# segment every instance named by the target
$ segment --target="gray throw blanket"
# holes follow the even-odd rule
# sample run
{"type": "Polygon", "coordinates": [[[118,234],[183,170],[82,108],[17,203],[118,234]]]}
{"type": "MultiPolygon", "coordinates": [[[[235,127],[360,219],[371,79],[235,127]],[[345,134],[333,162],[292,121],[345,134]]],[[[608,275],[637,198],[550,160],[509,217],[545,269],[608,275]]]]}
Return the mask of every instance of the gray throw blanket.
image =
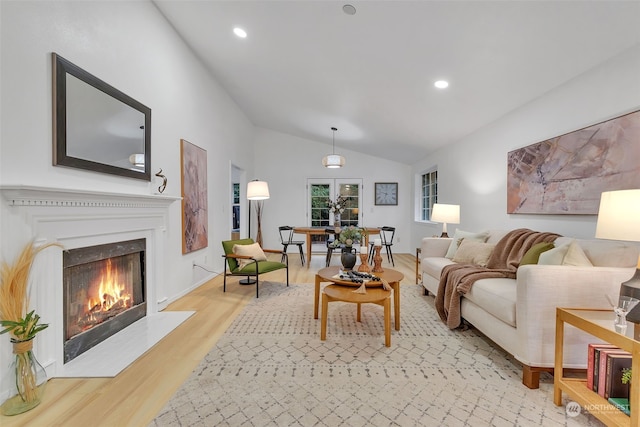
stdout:
{"type": "Polygon", "coordinates": [[[460,302],[462,295],[468,292],[475,281],[487,278],[515,278],[517,269],[523,256],[534,244],[542,242],[553,242],[559,235],[554,233],[542,232],[537,232],[527,229],[516,229],[508,233],[497,243],[488,260],[486,268],[474,265],[454,264],[445,266],[441,273],[438,291],[435,302],[436,308],[440,317],[451,330],[456,328],[461,324],[460,302]]]}

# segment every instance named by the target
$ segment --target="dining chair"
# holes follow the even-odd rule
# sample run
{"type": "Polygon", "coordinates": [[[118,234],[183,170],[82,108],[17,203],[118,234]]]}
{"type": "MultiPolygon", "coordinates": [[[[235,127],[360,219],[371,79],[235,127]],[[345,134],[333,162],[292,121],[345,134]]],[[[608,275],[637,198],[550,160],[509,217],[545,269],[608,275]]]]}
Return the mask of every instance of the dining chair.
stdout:
{"type": "Polygon", "coordinates": [[[333,246],[337,238],[335,228],[331,228],[327,227],[329,228],[325,228],[326,244],[327,249],[326,258],[326,267],[330,266],[331,259],[333,251],[337,247],[333,246]]]}
{"type": "MultiPolygon", "coordinates": [[[[392,251],[391,247],[392,247],[396,228],[389,226],[384,226],[380,228],[380,239],[382,244],[385,248],[388,260],[395,268],[392,251]]],[[[373,263],[374,249],[374,242],[370,240],[369,257],[369,263],[373,263]]]]}
{"type": "Polygon", "coordinates": [[[299,249],[300,256],[301,262],[304,267],[305,263],[305,260],[303,248],[305,241],[293,240],[294,232],[294,228],[291,226],[280,226],[279,229],[280,239],[283,246],[283,253],[282,257],[281,262],[284,262],[286,252],[289,245],[297,245],[299,249]]]}

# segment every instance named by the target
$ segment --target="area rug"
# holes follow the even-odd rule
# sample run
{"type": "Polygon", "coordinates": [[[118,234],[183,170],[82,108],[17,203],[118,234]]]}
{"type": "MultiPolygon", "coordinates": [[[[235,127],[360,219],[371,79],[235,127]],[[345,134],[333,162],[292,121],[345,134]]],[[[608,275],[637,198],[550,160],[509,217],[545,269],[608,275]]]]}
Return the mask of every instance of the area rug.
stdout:
{"type": "Polygon", "coordinates": [[[530,390],[521,383],[521,365],[475,330],[449,330],[439,319],[433,305],[433,298],[423,295],[421,286],[402,284],[401,289],[401,331],[392,331],[391,348],[384,347],[383,307],[371,304],[363,305],[361,324],[355,321],[356,305],[334,301],[329,306],[327,340],[320,341],[320,320],[313,319],[313,285],[301,284],[288,287],[262,285],[260,297],[250,302],[192,374],[161,411],[150,426],[484,426],[575,425],[600,426],[600,422],[586,411],[567,415],[565,408],[553,405],[553,378],[543,373],[539,390],[530,390]]]}

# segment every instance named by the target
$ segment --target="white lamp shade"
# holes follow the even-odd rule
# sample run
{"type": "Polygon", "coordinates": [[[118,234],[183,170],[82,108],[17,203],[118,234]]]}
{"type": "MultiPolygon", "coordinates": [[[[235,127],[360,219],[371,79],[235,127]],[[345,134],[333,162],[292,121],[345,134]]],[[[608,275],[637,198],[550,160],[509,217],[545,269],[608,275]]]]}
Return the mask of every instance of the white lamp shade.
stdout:
{"type": "Polygon", "coordinates": [[[129,161],[132,165],[139,166],[144,166],[145,162],[145,155],[143,154],[133,154],[129,156],[129,161]]]}
{"type": "Polygon", "coordinates": [[[330,154],[326,156],[325,156],[322,161],[323,166],[327,168],[340,168],[344,166],[345,164],[345,159],[343,156],[334,154],[330,154]]]}
{"type": "Polygon", "coordinates": [[[640,189],[632,189],[628,190],[623,190],[603,192],[601,196],[600,204],[595,236],[597,238],[627,241],[640,241],[640,189]]]}
{"type": "Polygon", "coordinates": [[[255,180],[256,181],[250,181],[247,186],[247,199],[252,200],[264,200],[270,198],[269,190],[267,182],[255,180]]]}
{"type": "Polygon", "coordinates": [[[460,223],[460,205],[443,204],[437,203],[433,205],[431,217],[431,221],[443,223],[456,224],[460,223]]]}

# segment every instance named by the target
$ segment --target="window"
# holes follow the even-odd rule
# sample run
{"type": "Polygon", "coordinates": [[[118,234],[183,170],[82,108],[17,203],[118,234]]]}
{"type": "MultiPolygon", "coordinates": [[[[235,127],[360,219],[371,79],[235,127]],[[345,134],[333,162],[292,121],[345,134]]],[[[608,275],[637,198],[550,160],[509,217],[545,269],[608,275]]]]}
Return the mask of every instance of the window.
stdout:
{"type": "Polygon", "coordinates": [[[432,171],[428,172],[421,175],[420,215],[419,219],[423,221],[429,221],[434,204],[437,203],[437,169],[432,171]]]}
{"type": "Polygon", "coordinates": [[[308,179],[309,199],[309,211],[310,225],[315,227],[334,226],[334,216],[330,212],[327,203],[328,199],[335,200],[337,194],[346,198],[345,210],[340,215],[340,223],[341,227],[353,225],[356,226],[362,223],[361,196],[362,179],[308,179]]]}
{"type": "Polygon", "coordinates": [[[326,201],[330,196],[330,184],[311,184],[309,187],[311,227],[329,226],[329,212],[326,201]]]}

